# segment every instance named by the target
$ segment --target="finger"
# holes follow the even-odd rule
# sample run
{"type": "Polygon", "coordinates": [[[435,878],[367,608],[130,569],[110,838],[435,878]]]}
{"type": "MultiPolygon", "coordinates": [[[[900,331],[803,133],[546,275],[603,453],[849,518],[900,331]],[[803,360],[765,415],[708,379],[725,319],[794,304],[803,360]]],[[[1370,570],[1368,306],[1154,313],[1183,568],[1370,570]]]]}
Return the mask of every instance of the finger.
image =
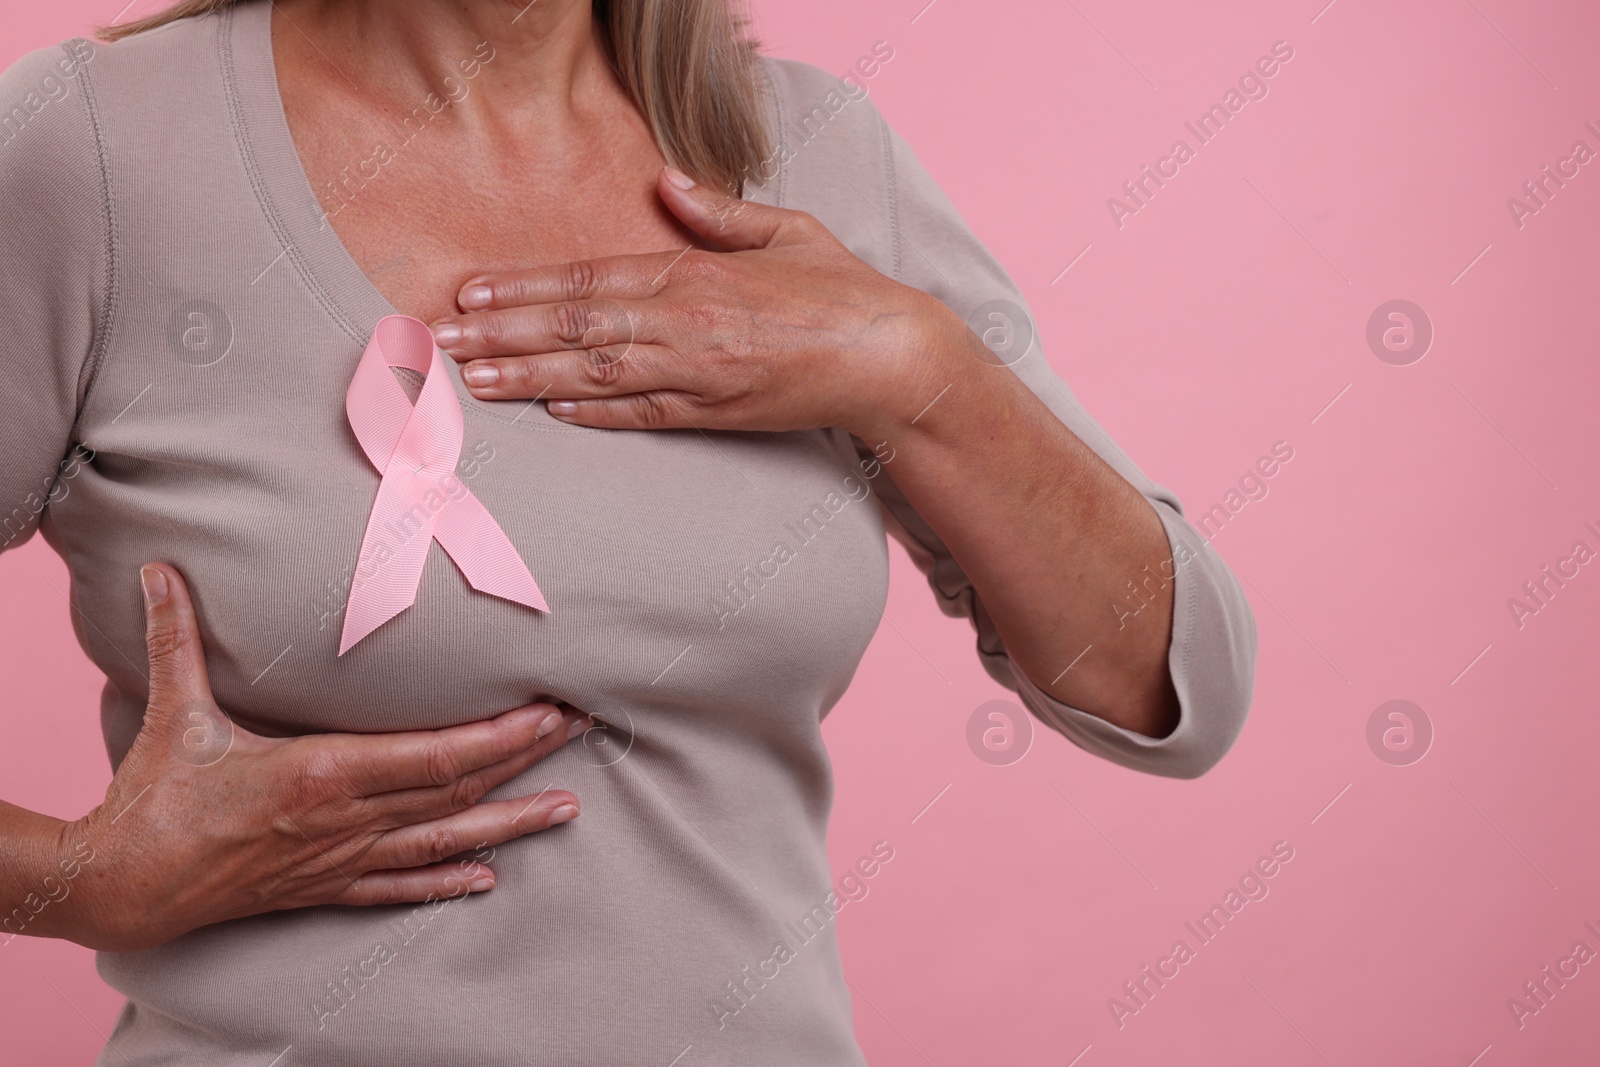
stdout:
{"type": "Polygon", "coordinates": [[[487,720],[440,729],[373,735],[346,734],[301,739],[305,743],[326,746],[352,796],[370,796],[396,790],[426,787],[447,787],[464,775],[504,761],[533,746],[563,725],[565,718],[553,704],[543,703],[517,708],[487,720]]]}
{"type": "Polygon", "coordinates": [[[210,703],[212,698],[197,618],[186,584],[176,568],[161,563],[147,563],[139,572],[146,609],[146,638],[149,667],[150,707],[159,711],[179,711],[197,702],[210,703]]]}
{"type": "Polygon", "coordinates": [[[578,798],[566,790],[547,790],[537,795],[483,803],[447,817],[395,829],[382,835],[362,859],[373,868],[402,868],[428,865],[484,845],[494,845],[569,821],[579,814],[578,798]]]}
{"type": "Polygon", "coordinates": [[[534,304],[592,300],[601,298],[640,299],[654,295],[680,273],[673,268],[691,259],[692,244],[680,249],[664,252],[606,257],[483,275],[466,281],[458,292],[457,305],[465,311],[478,312],[534,304]]]}
{"type": "Polygon", "coordinates": [[[480,864],[456,862],[402,870],[379,870],[367,872],[348,882],[330,903],[358,906],[376,906],[457,898],[470,893],[482,892],[494,886],[494,875],[491,869],[480,864]]]}
{"type": "Polygon", "coordinates": [[[657,316],[646,301],[600,298],[592,300],[566,301],[531,305],[443,318],[432,325],[435,342],[441,350],[458,362],[488,356],[536,354],[567,350],[659,342],[657,316]]]}
{"type": "Polygon", "coordinates": [[[513,356],[474,360],[462,366],[462,376],[472,394],[481,399],[546,399],[607,396],[683,386],[685,368],[672,349],[656,345],[634,344],[547,353],[534,356],[513,356]]]}
{"type": "Polygon", "coordinates": [[[607,398],[566,400],[552,400],[546,405],[549,413],[561,421],[596,428],[628,429],[707,428],[701,420],[702,412],[695,398],[689,393],[669,390],[657,390],[607,398]]]}
{"type": "Polygon", "coordinates": [[[570,711],[564,714],[562,726],[548,734],[534,745],[490,766],[465,774],[449,785],[392,791],[367,798],[365,808],[372,821],[382,829],[393,829],[443,817],[466,809],[479,802],[493,789],[516,777],[592,726],[592,721],[582,713],[570,711]]]}
{"type": "Polygon", "coordinates": [[[815,218],[805,213],[756,203],[734,197],[698,183],[673,167],[664,167],[658,177],[658,189],[663,201],[676,217],[698,236],[719,250],[738,251],[774,247],[822,238],[828,233],[815,218]]]}

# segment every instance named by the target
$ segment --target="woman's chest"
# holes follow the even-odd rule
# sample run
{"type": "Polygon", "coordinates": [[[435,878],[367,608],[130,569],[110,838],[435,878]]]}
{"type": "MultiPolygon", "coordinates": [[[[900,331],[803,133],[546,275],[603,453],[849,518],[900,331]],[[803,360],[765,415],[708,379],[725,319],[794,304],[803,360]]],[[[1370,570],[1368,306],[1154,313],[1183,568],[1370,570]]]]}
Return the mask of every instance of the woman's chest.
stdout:
{"type": "Polygon", "coordinates": [[[445,368],[465,421],[456,477],[513,544],[549,604],[545,613],[475,590],[452,556],[474,546],[431,541],[402,611],[340,656],[340,636],[381,476],[351,435],[342,401],[358,349],[325,326],[286,336],[268,319],[236,317],[229,357],[209,366],[138,356],[158,339],[129,337],[100,384],[105,396],[144,393],[131,407],[92,406],[83,425],[96,457],[52,511],[51,523],[68,548],[89,653],[122,686],[137,688],[143,629],[134,574],[148,559],[172,562],[188,577],[199,605],[213,683],[221,703],[248,725],[271,730],[394,730],[468,721],[535,699],[557,699],[603,715],[610,708],[685,710],[712,717],[746,715],[761,693],[781,689],[784,707],[810,707],[811,721],[769,726],[815,729],[815,712],[838,697],[877,625],[887,581],[886,545],[875,499],[845,435],[835,432],[766,434],[590,430],[560,424],[535,403],[477,401],[463,391],[455,367],[445,368]]]}
{"type": "Polygon", "coordinates": [[[380,216],[370,203],[338,210],[328,219],[350,256],[384,298],[399,311],[429,322],[459,312],[455,297],[467,281],[480,275],[523,272],[555,274],[563,264],[610,257],[680,250],[699,241],[642,194],[654,197],[653,186],[606,184],[580,191],[571,204],[555,205],[523,184],[521,192],[515,187],[478,206],[448,197],[445,191],[424,184],[393,190],[380,216]]]}
{"type": "Polygon", "coordinates": [[[484,273],[531,270],[588,259],[682,249],[695,239],[666,209],[655,190],[663,158],[631,105],[620,99],[594,105],[605,118],[586,131],[551,132],[517,131],[514,124],[491,136],[449,104],[427,124],[395,136],[396,123],[358,108],[350,115],[329,114],[337,103],[294,87],[293,78],[285,87],[285,106],[299,160],[334,233],[357,266],[396,309],[428,321],[456,311],[455,296],[464,281],[484,273]]]}

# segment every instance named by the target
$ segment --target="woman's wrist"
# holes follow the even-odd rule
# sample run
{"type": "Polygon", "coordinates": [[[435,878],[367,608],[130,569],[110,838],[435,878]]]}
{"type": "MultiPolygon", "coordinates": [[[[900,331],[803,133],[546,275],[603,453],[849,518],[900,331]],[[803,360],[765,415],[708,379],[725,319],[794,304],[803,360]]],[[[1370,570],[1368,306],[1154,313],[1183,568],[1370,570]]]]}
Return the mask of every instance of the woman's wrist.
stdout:
{"type": "Polygon", "coordinates": [[[965,323],[943,302],[918,290],[905,287],[903,306],[882,317],[879,325],[880,339],[868,345],[868,356],[854,351],[847,356],[857,370],[847,400],[852,407],[843,426],[865,442],[902,441],[922,430],[938,406],[958,396],[971,404],[975,391],[992,387],[995,376],[982,373],[991,369],[980,356],[987,351],[965,323]]]}
{"type": "Polygon", "coordinates": [[[0,804],[0,840],[4,841],[5,858],[0,873],[0,935],[7,939],[13,936],[55,937],[85,943],[94,936],[82,928],[85,881],[80,877],[92,860],[94,850],[79,830],[80,825],[7,804],[0,804]]]}

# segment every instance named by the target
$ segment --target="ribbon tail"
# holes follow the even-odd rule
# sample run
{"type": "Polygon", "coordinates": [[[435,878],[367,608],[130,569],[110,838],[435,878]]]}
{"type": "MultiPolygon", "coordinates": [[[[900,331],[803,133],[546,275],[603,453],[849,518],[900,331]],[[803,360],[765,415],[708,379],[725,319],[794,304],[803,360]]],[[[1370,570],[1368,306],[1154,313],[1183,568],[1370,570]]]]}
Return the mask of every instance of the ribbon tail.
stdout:
{"type": "Polygon", "coordinates": [[[469,490],[460,499],[451,501],[436,517],[434,535],[475,590],[549,613],[550,609],[526,565],[500,526],[483,505],[469,490]]]}
{"type": "Polygon", "coordinates": [[[407,489],[395,476],[385,474],[369,517],[347,603],[339,648],[340,656],[369,634],[414,604],[433,532],[424,510],[409,506],[407,489]]]}

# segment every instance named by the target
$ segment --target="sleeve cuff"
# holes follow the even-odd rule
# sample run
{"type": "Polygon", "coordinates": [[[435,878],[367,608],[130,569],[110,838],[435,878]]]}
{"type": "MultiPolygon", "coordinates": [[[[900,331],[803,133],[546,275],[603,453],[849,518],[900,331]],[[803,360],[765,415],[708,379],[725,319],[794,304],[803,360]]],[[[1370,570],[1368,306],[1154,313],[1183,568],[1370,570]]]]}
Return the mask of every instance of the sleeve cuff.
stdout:
{"type": "Polygon", "coordinates": [[[1242,728],[1251,699],[1257,634],[1250,607],[1232,574],[1207,542],[1165,500],[1151,500],[1166,529],[1175,565],[1174,616],[1168,663],[1180,705],[1179,723],[1169,735],[1157,739],[1118,726],[1047,695],[1006,655],[1003,664],[1021,701],[1034,716],[1092,754],[1137,771],[1166,777],[1195,779],[1213,767],[1229,749],[1242,728]]]}

